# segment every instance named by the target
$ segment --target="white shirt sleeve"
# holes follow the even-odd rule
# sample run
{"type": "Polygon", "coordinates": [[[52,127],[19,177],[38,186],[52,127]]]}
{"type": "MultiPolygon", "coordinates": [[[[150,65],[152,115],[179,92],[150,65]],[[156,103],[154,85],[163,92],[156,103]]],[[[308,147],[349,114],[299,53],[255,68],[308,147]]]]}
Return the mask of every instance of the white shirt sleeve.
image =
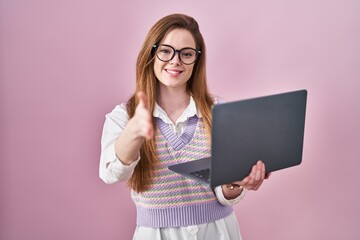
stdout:
{"type": "Polygon", "coordinates": [[[101,151],[99,171],[99,176],[104,182],[109,184],[114,183],[118,181],[127,181],[131,176],[136,166],[140,159],[140,157],[134,162],[129,165],[125,165],[117,158],[115,150],[115,143],[118,138],[123,131],[129,119],[126,109],[125,103],[115,107],[112,112],[108,113],[105,118],[105,123],[104,123],[101,141],[101,151]]]}
{"type": "Polygon", "coordinates": [[[242,200],[245,196],[247,192],[247,191],[244,187],[241,193],[237,198],[231,199],[230,200],[225,198],[223,194],[222,188],[221,186],[217,186],[214,190],[218,201],[219,201],[219,203],[225,206],[232,206],[236,204],[242,200]]]}

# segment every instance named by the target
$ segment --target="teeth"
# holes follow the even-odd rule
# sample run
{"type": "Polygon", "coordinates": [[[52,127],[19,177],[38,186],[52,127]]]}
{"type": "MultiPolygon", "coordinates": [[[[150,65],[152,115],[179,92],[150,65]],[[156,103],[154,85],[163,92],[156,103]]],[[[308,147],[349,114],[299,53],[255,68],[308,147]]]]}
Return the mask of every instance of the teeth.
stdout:
{"type": "Polygon", "coordinates": [[[176,74],[181,72],[182,71],[169,70],[165,70],[168,72],[172,74],[176,74]]]}

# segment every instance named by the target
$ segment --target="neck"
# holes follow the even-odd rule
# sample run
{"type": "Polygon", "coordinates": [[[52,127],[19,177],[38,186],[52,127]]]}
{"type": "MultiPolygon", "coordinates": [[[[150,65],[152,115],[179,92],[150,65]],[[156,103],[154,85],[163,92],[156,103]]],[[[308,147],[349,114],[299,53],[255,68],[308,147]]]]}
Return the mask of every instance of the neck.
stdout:
{"type": "Polygon", "coordinates": [[[158,99],[158,103],[161,108],[166,112],[173,123],[176,123],[176,121],[181,115],[187,107],[188,106],[190,101],[190,97],[189,93],[187,93],[185,89],[182,91],[177,90],[173,89],[160,89],[158,99]]]}

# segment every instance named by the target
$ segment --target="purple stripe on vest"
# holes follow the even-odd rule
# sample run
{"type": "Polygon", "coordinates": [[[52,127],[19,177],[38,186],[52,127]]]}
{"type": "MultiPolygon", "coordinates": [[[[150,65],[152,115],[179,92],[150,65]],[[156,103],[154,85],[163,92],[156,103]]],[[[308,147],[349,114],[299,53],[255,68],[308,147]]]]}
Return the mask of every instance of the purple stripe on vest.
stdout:
{"type": "Polygon", "coordinates": [[[177,136],[168,124],[164,123],[160,118],[156,118],[157,125],[160,131],[163,135],[166,138],[173,148],[173,149],[177,151],[181,149],[188,144],[191,140],[195,132],[198,121],[198,117],[196,115],[190,118],[189,117],[188,122],[182,135],[181,136],[177,136]]]}
{"type": "Polygon", "coordinates": [[[156,228],[161,227],[175,227],[195,225],[211,222],[227,217],[234,209],[230,206],[222,206],[218,201],[214,201],[209,203],[205,204],[190,205],[181,207],[171,208],[150,209],[142,207],[137,204],[137,225],[156,228]]]}

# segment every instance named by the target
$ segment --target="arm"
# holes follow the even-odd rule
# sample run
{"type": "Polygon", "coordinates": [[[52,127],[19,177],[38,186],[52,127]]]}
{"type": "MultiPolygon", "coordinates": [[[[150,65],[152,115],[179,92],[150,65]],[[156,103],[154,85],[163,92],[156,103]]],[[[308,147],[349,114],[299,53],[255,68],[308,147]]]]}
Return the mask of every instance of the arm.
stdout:
{"type": "Polygon", "coordinates": [[[99,171],[99,175],[102,180],[106,183],[110,184],[119,181],[124,181],[128,180],[131,176],[136,165],[139,159],[129,166],[125,165],[117,158],[115,148],[115,144],[117,140],[124,130],[128,122],[128,116],[125,104],[117,106],[111,112],[106,115],[102,133],[101,142],[101,151],[99,171]]]}
{"type": "Polygon", "coordinates": [[[138,93],[139,103],[135,111],[134,117],[130,119],[123,132],[116,141],[115,145],[116,155],[121,162],[126,165],[132,164],[135,160],[139,158],[139,151],[145,139],[151,139],[153,135],[152,117],[149,112],[147,105],[147,99],[143,93],[138,93]]]}
{"type": "Polygon", "coordinates": [[[142,93],[138,94],[140,102],[136,109],[134,117],[129,120],[125,104],[116,107],[111,113],[107,114],[103,130],[101,144],[102,145],[99,172],[100,178],[107,183],[113,183],[119,181],[125,181],[130,178],[137,164],[140,159],[139,155],[139,151],[145,137],[151,138],[153,133],[151,122],[149,122],[150,117],[147,117],[148,111],[146,107],[146,98],[142,93]]]}

